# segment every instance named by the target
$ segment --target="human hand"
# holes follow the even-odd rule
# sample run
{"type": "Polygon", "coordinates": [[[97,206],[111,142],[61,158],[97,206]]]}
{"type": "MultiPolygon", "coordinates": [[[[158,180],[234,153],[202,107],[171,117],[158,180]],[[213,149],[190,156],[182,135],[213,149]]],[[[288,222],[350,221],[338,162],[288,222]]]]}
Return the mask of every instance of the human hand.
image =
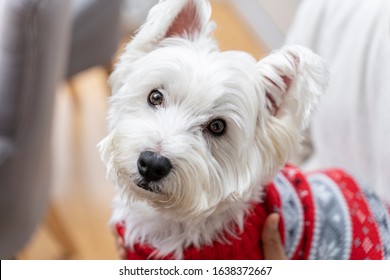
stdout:
{"type": "Polygon", "coordinates": [[[267,260],[286,260],[288,259],[285,253],[278,228],[280,217],[280,215],[276,213],[271,213],[266,219],[263,230],[262,235],[262,241],[264,258],[267,260]]]}

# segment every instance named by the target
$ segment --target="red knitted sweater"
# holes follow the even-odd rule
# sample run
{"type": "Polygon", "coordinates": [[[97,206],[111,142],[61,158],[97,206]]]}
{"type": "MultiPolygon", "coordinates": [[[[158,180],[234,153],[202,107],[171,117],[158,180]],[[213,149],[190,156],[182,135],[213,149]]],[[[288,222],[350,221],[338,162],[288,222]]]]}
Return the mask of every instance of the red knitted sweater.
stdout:
{"type": "MultiPolygon", "coordinates": [[[[390,220],[389,209],[372,193],[361,187],[349,176],[343,171],[334,169],[315,172],[305,175],[293,166],[286,166],[265,189],[266,195],[263,203],[254,205],[250,213],[246,218],[244,229],[237,237],[227,236],[228,242],[218,242],[198,248],[191,246],[184,249],[184,259],[263,259],[261,243],[261,235],[264,222],[267,215],[272,212],[279,212],[281,216],[279,228],[287,256],[292,259],[390,259],[390,220]]],[[[127,249],[127,259],[143,260],[152,258],[155,249],[146,244],[135,244],[134,250],[127,249]]],[[[124,223],[118,223],[116,227],[118,234],[124,238],[126,229],[124,223]]],[[[171,254],[162,259],[172,259],[171,254]]]]}

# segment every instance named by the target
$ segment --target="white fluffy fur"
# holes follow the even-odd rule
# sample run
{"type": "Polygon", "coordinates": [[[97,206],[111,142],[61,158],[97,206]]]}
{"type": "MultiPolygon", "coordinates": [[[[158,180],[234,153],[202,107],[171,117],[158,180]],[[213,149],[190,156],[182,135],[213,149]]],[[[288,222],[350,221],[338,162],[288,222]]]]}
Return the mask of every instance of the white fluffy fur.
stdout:
{"type": "Polygon", "coordinates": [[[236,51],[220,52],[211,34],[213,23],[209,21],[211,10],[207,0],[166,0],[159,3],[152,9],[146,22],[135,37],[128,45],[110,79],[112,90],[108,120],[110,133],[99,145],[102,158],[107,167],[108,177],[118,186],[118,196],[115,201],[115,209],[112,222],[125,221],[126,225],[125,243],[130,246],[138,242],[146,242],[157,249],[161,256],[172,253],[178,258],[182,257],[183,249],[190,245],[210,244],[214,239],[223,239],[224,233],[233,234],[235,224],[242,228],[246,212],[250,210],[250,205],[261,200],[262,188],[284,165],[299,144],[301,133],[327,84],[327,72],[319,57],[303,47],[288,46],[259,61],[245,53],[236,51]],[[141,178],[137,169],[137,160],[141,152],[146,150],[154,151],[170,159],[173,169],[166,178],[152,184],[156,192],[144,191],[135,182],[141,178]],[[226,135],[217,137],[206,131],[207,124],[216,117],[224,119],[227,125],[226,135]],[[157,87],[164,93],[164,105],[158,108],[151,107],[147,102],[148,94],[157,87]]]}

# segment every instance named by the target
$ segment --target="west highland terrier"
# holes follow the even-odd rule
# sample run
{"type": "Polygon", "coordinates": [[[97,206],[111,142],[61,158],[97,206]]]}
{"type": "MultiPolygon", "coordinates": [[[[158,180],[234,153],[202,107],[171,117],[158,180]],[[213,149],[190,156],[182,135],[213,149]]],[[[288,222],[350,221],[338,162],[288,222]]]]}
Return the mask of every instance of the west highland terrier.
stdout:
{"type": "Polygon", "coordinates": [[[109,111],[109,135],[98,145],[109,177],[119,189],[112,221],[119,234],[123,235],[128,259],[263,259],[260,237],[265,217],[272,212],[279,212],[281,216],[279,228],[287,256],[291,259],[377,259],[390,258],[390,221],[388,209],[368,190],[360,187],[355,180],[340,170],[325,170],[303,175],[297,168],[286,164],[293,152],[298,148],[303,130],[327,85],[328,74],[321,59],[309,50],[299,46],[287,46],[258,61],[247,53],[236,51],[221,52],[212,36],[214,25],[210,20],[211,8],[207,0],[165,0],[156,5],[150,12],[146,22],[126,48],[110,79],[112,94],[109,111]]]}

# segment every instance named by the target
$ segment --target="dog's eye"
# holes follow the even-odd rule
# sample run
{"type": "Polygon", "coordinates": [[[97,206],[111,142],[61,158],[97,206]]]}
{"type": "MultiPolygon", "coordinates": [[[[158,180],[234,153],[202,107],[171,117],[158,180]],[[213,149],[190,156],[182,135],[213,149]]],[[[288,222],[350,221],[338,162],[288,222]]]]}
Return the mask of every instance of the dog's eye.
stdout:
{"type": "Polygon", "coordinates": [[[164,101],[164,97],[162,93],[158,90],[157,89],[153,89],[150,93],[148,97],[148,103],[153,107],[162,105],[163,101],[164,101]]]}
{"type": "Polygon", "coordinates": [[[224,120],[220,119],[215,119],[211,121],[208,126],[208,130],[215,136],[220,136],[224,134],[226,126],[226,122],[224,120]]]}

